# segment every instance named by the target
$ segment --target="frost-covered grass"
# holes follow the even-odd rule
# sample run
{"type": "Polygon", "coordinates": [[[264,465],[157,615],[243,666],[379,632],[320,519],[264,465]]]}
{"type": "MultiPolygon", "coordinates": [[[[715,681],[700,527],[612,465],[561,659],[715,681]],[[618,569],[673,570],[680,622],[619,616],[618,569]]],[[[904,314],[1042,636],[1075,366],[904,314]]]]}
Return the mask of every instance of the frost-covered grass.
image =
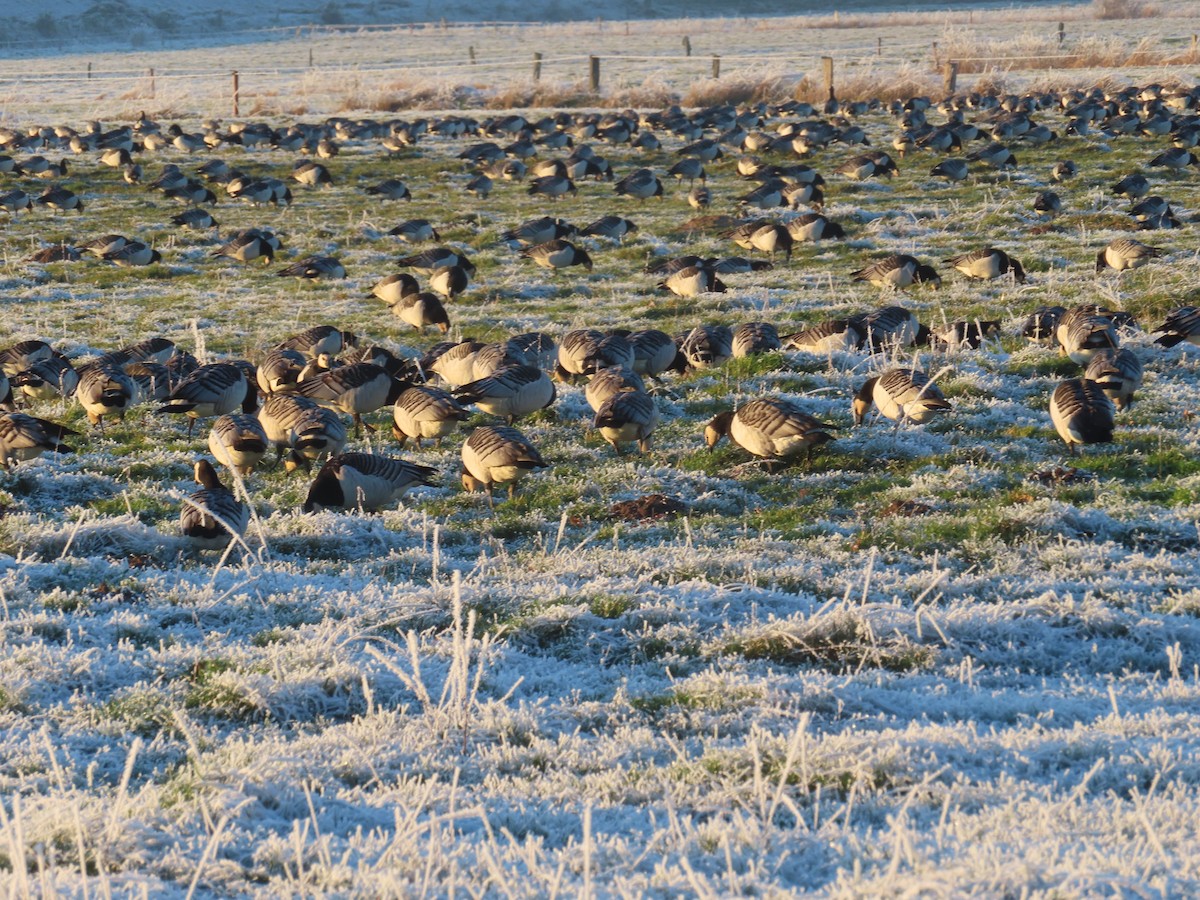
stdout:
{"type": "MultiPolygon", "coordinates": [[[[926,176],[936,158],[911,154],[893,182],[854,184],[832,174],[845,147],[808,159],[829,180],[827,213],[848,227],[848,242],[799,247],[791,264],[729,279],[731,292],[686,302],[655,293],[644,262],[664,255],[735,253],[722,239],[684,231],[686,189],[670,184],[664,201],[632,202],[597,182],[554,204],[504,182],[482,203],[466,194],[460,142],[432,137],[394,160],[370,142],[349,141],[329,164],[333,188],[296,191],[286,212],[219,202],[220,231],[261,224],[284,232],[288,257],[333,252],[350,272],[346,282],[297,285],[269,268],[210,259],[213,237],[172,228],[168,201],[84,156],[64,181],[87,199],[84,215],[21,214],[5,221],[0,344],[37,336],[80,358],[158,333],[205,357],[252,356],[301,328],[330,321],[409,354],[436,341],[409,331],[368,293],[409,248],[385,234],[398,221],[424,215],[479,265],[476,285],[451,307],[452,335],[482,338],[591,325],[684,330],[699,322],[771,321],[784,331],[897,299],[846,277],[872,257],[907,251],[931,261],[987,244],[1009,249],[1031,273],[1028,285],[969,283],[949,273],[943,290],[899,297],[931,324],[975,317],[1003,319],[1004,336],[980,351],[919,355],[956,407],[929,427],[850,426],[849,396],[886,359],[784,353],[669,380],[651,453],[618,458],[592,433],[581,388],[560,385],[558,404],[520,424],[552,464],[494,511],[456,485],[460,438],[403,456],[439,468],[444,481],[381,515],[299,513],[307,481],[267,467],[246,480],[259,520],[224,565],[191,554],[177,536],[178,504],[206,435],[140,409],[66,456],[26,464],[0,477],[0,884],[21,894],[653,895],[1188,896],[1200,890],[1197,780],[1200,582],[1196,569],[1200,486],[1195,349],[1160,350],[1145,333],[1127,337],[1148,370],[1140,400],[1118,418],[1117,443],[1068,460],[1045,411],[1050,390],[1076,368],[1018,336],[1021,317],[1040,304],[1097,301],[1135,313],[1145,327],[1196,294],[1196,176],[1151,175],[1185,221],[1184,229],[1141,236],[1169,251],[1163,260],[1121,277],[1093,273],[1094,252],[1128,227],[1107,187],[1161,150],[1162,140],[1076,138],[1017,150],[1023,164],[1011,178],[983,171],[957,187],[926,176]],[[841,427],[813,460],[771,473],[729,444],[704,449],[702,422],[737,400],[780,393],[841,427]],[[581,225],[613,212],[641,227],[624,246],[586,239],[596,270],[551,276],[497,241],[502,230],[548,211],[581,225]],[[116,231],[156,243],[165,262],[145,270],[118,270],[95,260],[34,266],[21,260],[40,245],[116,231]],[[1065,214],[1045,223],[1030,208],[1056,159],[1074,158],[1082,174],[1062,187],[1065,214]],[[684,501],[687,515],[642,523],[613,519],[610,506],[654,492],[684,501]],[[403,177],[413,203],[378,203],[361,189],[385,176],[403,177]],[[1072,464],[1076,478],[1030,478],[1072,464]]],[[[292,155],[225,148],[189,159],[171,151],[141,159],[148,172],[219,156],[250,171],[287,176],[292,155]]],[[[681,142],[666,135],[662,153],[597,146],[621,175],[643,163],[664,174],[681,142]]],[[[741,192],[731,157],[708,165],[714,212],[731,213],[741,192]]],[[[88,431],[79,406],[45,403],[35,412],[88,431]]],[[[875,146],[888,147],[895,122],[878,113],[862,120],[875,146]]],[[[355,444],[395,453],[387,437],[355,444]]],[[[37,183],[0,175],[0,188],[37,183]]]]}

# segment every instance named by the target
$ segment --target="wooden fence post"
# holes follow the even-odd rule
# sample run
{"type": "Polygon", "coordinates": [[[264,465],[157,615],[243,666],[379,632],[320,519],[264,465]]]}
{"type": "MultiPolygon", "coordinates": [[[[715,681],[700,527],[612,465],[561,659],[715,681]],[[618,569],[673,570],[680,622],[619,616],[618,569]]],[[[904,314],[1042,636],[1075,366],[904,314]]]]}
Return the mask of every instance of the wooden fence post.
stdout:
{"type": "Polygon", "coordinates": [[[715,79],[719,79],[720,75],[720,56],[717,54],[712,54],[712,77],[715,79]]]}
{"type": "Polygon", "coordinates": [[[533,52],[533,69],[532,76],[534,81],[540,81],[542,69],[542,60],[543,56],[542,52],[533,52]]]}
{"type": "Polygon", "coordinates": [[[239,103],[240,98],[239,79],[239,74],[237,70],[232,70],[232,113],[234,117],[240,116],[239,103]]]}
{"type": "Polygon", "coordinates": [[[691,43],[689,37],[685,35],[682,39],[682,45],[685,52],[685,56],[690,57],[692,53],[691,43]]]}
{"type": "Polygon", "coordinates": [[[1191,54],[1194,59],[1197,54],[1198,44],[1198,39],[1200,39],[1200,35],[1194,34],[1191,37],[1191,54]]]}
{"type": "Polygon", "coordinates": [[[825,86],[827,90],[828,98],[831,100],[835,99],[834,81],[834,61],[832,57],[825,56],[820,59],[822,59],[823,73],[825,86]]]}
{"type": "Polygon", "coordinates": [[[313,50],[310,46],[308,53],[308,67],[312,68],[314,63],[313,50]]]}
{"type": "Polygon", "coordinates": [[[589,57],[590,69],[590,87],[592,92],[599,92],[600,86],[600,58],[594,55],[589,57]]]}
{"type": "Polygon", "coordinates": [[[934,41],[932,44],[932,52],[934,64],[934,69],[937,70],[941,68],[938,42],[934,41]]]}
{"type": "Polygon", "coordinates": [[[877,37],[877,56],[882,56],[882,37],[877,37]]]}
{"type": "Polygon", "coordinates": [[[472,44],[468,47],[470,62],[472,65],[476,65],[476,54],[474,46],[472,44]]]}
{"type": "Polygon", "coordinates": [[[154,68],[149,68],[148,73],[149,75],[150,89],[149,93],[152,100],[156,97],[156,89],[155,72],[154,68]]]}
{"type": "Polygon", "coordinates": [[[1065,39],[1065,23],[1061,21],[1058,24],[1058,42],[1059,48],[1063,46],[1065,39]]]}
{"type": "Polygon", "coordinates": [[[950,60],[946,64],[943,74],[944,84],[944,90],[947,95],[952,95],[956,92],[957,84],[957,78],[959,67],[958,61],[954,60],[950,60]]]}
{"type": "MultiPolygon", "coordinates": [[[[87,79],[91,81],[92,75],[92,63],[88,61],[87,66],[87,79]]],[[[1194,51],[1195,37],[1193,35],[1193,49],[1194,51]]]]}

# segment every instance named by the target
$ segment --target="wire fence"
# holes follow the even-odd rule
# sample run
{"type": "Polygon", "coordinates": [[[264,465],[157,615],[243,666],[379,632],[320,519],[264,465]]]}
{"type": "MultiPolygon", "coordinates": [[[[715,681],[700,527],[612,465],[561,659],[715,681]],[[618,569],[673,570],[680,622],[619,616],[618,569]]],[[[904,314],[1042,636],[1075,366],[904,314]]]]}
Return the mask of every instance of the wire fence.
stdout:
{"type": "MultiPolygon", "coordinates": [[[[174,54],[170,66],[134,67],[111,64],[129,55],[104,56],[102,65],[81,57],[60,57],[41,64],[0,62],[0,114],[12,115],[31,99],[50,98],[75,108],[109,109],[114,100],[196,111],[205,115],[297,109],[322,113],[389,108],[389,93],[398,94],[398,106],[417,88],[424,92],[422,104],[480,105],[469,96],[554,83],[597,95],[651,85],[680,94],[702,80],[739,78],[799,83],[802,77],[826,90],[849,78],[872,76],[880,80],[904,67],[952,90],[969,88],[968,73],[1018,73],[1079,68],[1087,60],[1073,52],[1008,55],[955,55],[923,37],[920,30],[890,32],[886,41],[876,29],[839,43],[832,59],[837,76],[832,83],[822,57],[786,51],[787,40],[762,41],[761,50],[743,34],[723,53],[704,49],[724,46],[711,35],[715,23],[708,21],[695,53],[688,35],[681,37],[686,52],[646,52],[645,47],[678,40],[678,32],[628,42],[629,50],[613,50],[597,41],[594,53],[561,52],[560,47],[589,45],[587,22],[572,32],[552,31],[543,23],[495,21],[480,23],[428,23],[413,25],[276,27],[231,33],[286,41],[274,58],[288,60],[286,65],[260,64],[266,53],[220,54],[233,65],[212,66],[209,54],[174,54]],[[457,31],[457,43],[439,37],[457,31]],[[533,49],[544,40],[552,52],[533,49]]],[[[1177,66],[1196,63],[1196,40],[1193,35],[1190,55],[1176,56],[1177,66]]]]}

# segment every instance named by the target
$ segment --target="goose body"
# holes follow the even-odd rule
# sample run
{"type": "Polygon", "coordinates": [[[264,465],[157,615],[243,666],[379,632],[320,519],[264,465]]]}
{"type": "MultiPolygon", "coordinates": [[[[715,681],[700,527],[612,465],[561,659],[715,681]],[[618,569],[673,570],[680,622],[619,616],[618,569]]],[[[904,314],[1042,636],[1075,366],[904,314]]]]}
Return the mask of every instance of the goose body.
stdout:
{"type": "Polygon", "coordinates": [[[1128,408],[1133,401],[1135,392],[1141,387],[1143,376],[1143,366],[1135,353],[1126,347],[1115,351],[1101,351],[1094,355],[1088,364],[1084,377],[1088,381],[1095,382],[1114,404],[1118,412],[1128,408]]]}
{"type": "Polygon", "coordinates": [[[1002,250],[988,247],[953,256],[945,260],[947,264],[971,279],[990,280],[1011,272],[1015,280],[1019,283],[1025,282],[1025,272],[1021,264],[1002,250]]]}
{"type": "Polygon", "coordinates": [[[259,419],[254,415],[242,413],[234,415],[225,414],[215,420],[208,438],[208,447],[217,462],[236,471],[239,475],[246,476],[258,465],[267,451],[269,443],[268,437],[259,419]]]}
{"type": "Polygon", "coordinates": [[[192,432],[197,418],[224,415],[240,408],[245,413],[252,413],[257,407],[257,394],[253,386],[248,382],[245,371],[239,366],[227,363],[218,363],[200,367],[172,390],[165,403],[155,411],[161,414],[183,414],[189,417],[189,437],[192,432]]]}
{"type": "Polygon", "coordinates": [[[346,271],[343,265],[336,259],[332,257],[314,255],[306,257],[280,270],[276,274],[280,277],[295,277],[307,280],[324,279],[345,279],[346,271]]]}
{"type": "Polygon", "coordinates": [[[325,509],[347,509],[360,508],[367,511],[373,511],[396,502],[415,486],[436,484],[436,469],[394,458],[365,453],[340,453],[327,460],[311,485],[303,508],[306,513],[325,509]]]}
{"type": "Polygon", "coordinates": [[[1111,318],[1102,314],[1095,306],[1085,304],[1071,308],[1060,317],[1055,333],[1061,352],[1080,365],[1087,365],[1098,352],[1117,349],[1119,345],[1116,329],[1111,318]]]}
{"type": "Polygon", "coordinates": [[[886,418],[899,422],[909,421],[920,424],[925,423],[936,414],[950,410],[951,406],[937,386],[931,382],[926,373],[910,368],[893,368],[879,376],[869,379],[856,394],[852,407],[855,425],[861,424],[872,402],[886,418]]]}
{"type": "Polygon", "coordinates": [[[643,392],[635,390],[622,390],[607,400],[596,412],[593,425],[619,456],[622,452],[622,443],[636,442],[641,453],[648,452],[650,438],[659,421],[659,413],[653,398],[643,392]]]}
{"type": "Polygon", "coordinates": [[[140,391],[134,380],[116,365],[104,363],[95,363],[80,370],[76,395],[91,424],[100,426],[103,431],[103,418],[114,416],[123,419],[126,410],[140,400],[140,391]]]}
{"type": "Polygon", "coordinates": [[[520,256],[532,260],[539,266],[556,270],[562,268],[579,265],[584,267],[589,273],[593,267],[592,260],[586,251],[563,239],[554,239],[543,244],[535,245],[522,251],[520,256]]]}
{"type": "Polygon", "coordinates": [[[1052,395],[1050,403],[1050,415],[1057,431],[1073,455],[1076,451],[1076,445],[1111,442],[1113,438],[1115,411],[1113,403],[1098,383],[1084,379],[1075,378],[1064,381],[1058,385],[1052,395]]]}
{"type": "Polygon", "coordinates": [[[420,450],[422,440],[433,440],[436,446],[440,446],[442,440],[456,430],[461,422],[465,421],[471,416],[460,402],[447,392],[425,385],[414,385],[403,391],[397,398],[393,406],[393,434],[402,448],[410,438],[420,450]]]}
{"type": "Polygon", "coordinates": [[[1184,306],[1171,312],[1163,324],[1153,331],[1163,336],[1156,339],[1155,343],[1165,347],[1172,347],[1184,341],[1200,346],[1200,309],[1193,306],[1184,306]]]}
{"type": "Polygon", "coordinates": [[[594,413],[599,411],[607,402],[621,392],[630,391],[645,392],[645,385],[641,377],[635,371],[620,367],[609,367],[597,371],[589,380],[584,389],[585,398],[594,413]]]}
{"type": "Polygon", "coordinates": [[[1100,272],[1105,268],[1111,268],[1119,272],[1140,267],[1163,255],[1161,248],[1151,246],[1130,238],[1120,238],[1113,241],[1096,255],[1096,271],[1100,272]]]}
{"type": "Polygon", "coordinates": [[[935,288],[940,285],[940,278],[932,267],[921,263],[914,257],[907,255],[892,255],[869,265],[852,273],[851,278],[856,281],[867,281],[879,287],[889,287],[895,289],[903,289],[915,284],[929,284],[935,288]]]}
{"type": "Polygon", "coordinates": [[[203,487],[188,497],[181,509],[180,525],[182,534],[199,550],[220,550],[227,546],[234,536],[241,537],[249,523],[249,508],[222,484],[215,470],[207,460],[199,460],[195,465],[195,480],[203,487]]]}
{"type": "Polygon", "coordinates": [[[713,448],[723,437],[728,436],[732,442],[753,455],[768,460],[787,460],[833,439],[829,432],[834,426],[825,423],[806,413],[793,402],[785,398],[758,398],[742,405],[737,410],[718,414],[705,428],[706,445],[713,448]]]}
{"type": "Polygon", "coordinates": [[[297,393],[322,405],[354,416],[356,430],[362,423],[362,415],[392,404],[407,385],[398,381],[383,367],[370,363],[358,363],[332,369],[316,377],[298,382],[297,393]]]}
{"type": "Polygon", "coordinates": [[[835,319],[819,323],[811,327],[784,337],[781,342],[789,349],[818,354],[826,354],[833,351],[846,352],[853,350],[864,342],[865,337],[848,319],[835,319]]]}
{"type": "Polygon", "coordinates": [[[463,445],[461,453],[463,465],[462,481],[467,490],[483,489],[487,492],[490,506],[494,504],[492,491],[495,484],[508,484],[510,501],[514,495],[516,483],[534,470],[549,467],[534,445],[518,430],[504,426],[485,426],[474,429],[463,445]]]}
{"type": "Polygon", "coordinates": [[[455,399],[462,403],[475,405],[489,414],[505,418],[510,426],[517,419],[550,405],[556,398],[555,388],[550,378],[540,369],[524,365],[510,365],[484,378],[464,385],[454,392],[455,399]]]}
{"type": "Polygon", "coordinates": [[[18,412],[11,412],[0,415],[0,463],[8,470],[14,463],[39,457],[46,452],[71,453],[74,449],[63,442],[67,436],[78,436],[78,432],[53,422],[18,412]]]}

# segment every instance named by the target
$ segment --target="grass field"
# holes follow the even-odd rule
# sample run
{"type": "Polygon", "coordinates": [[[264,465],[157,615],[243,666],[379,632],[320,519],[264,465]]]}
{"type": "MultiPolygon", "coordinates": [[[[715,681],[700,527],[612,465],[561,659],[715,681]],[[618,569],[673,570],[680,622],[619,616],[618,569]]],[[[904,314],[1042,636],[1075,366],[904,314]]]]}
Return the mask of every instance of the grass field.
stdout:
{"type": "MultiPolygon", "coordinates": [[[[828,179],[826,213],[848,229],[848,240],[804,246],[770,271],[729,277],[730,293],[683,301],[658,292],[642,266],[665,256],[738,252],[710,230],[687,229],[686,185],[669,184],[661,202],[617,197],[610,183],[580,182],[578,196],[552,203],[502,181],[485,202],[465,194],[464,141],[433,137],[392,159],[374,141],[344,141],[329,189],[300,189],[286,211],[219,201],[220,234],[251,224],[280,229],[288,249],[274,267],[210,259],[216,239],[169,225],[177,206],[82,154],[62,181],[86,199],[85,213],[4,215],[0,345],[40,337],[78,359],[163,334],[204,359],[250,357],[306,326],[331,322],[411,356],[437,340],[411,332],[368,293],[409,249],[385,232],[404,218],[425,217],[478,264],[476,284],[450,308],[453,335],[493,341],[521,331],[599,326],[685,331],[699,323],[774,322],[781,332],[899,300],[930,324],[978,317],[1003,320],[1003,337],[981,350],[907,356],[937,377],[955,410],[929,426],[851,425],[850,397],[861,382],[894,361],[862,354],[769,354],[670,379],[651,453],[618,457],[593,433],[581,386],[560,386],[558,403],[520,423],[551,464],[495,509],[457,485],[460,436],[438,449],[397,452],[386,431],[354,444],[437,467],[443,482],[378,515],[299,512],[308,481],[268,467],[245,482],[257,515],[240,550],[222,564],[187,552],[177,530],[179,504],[207,435],[142,408],[98,435],[75,403],[40,403],[34,412],[87,432],[75,454],[23,464],[0,478],[0,880],[10,895],[691,896],[1190,896],[1200,890],[1197,771],[1200,640],[1200,471],[1196,348],[1160,349],[1145,332],[1127,337],[1148,371],[1140,400],[1118,418],[1116,442],[1070,460],[1046,413],[1050,391],[1078,367],[1018,335],[1022,317],[1040,304],[1098,302],[1132,312],[1146,329],[1197,295],[1197,175],[1147,171],[1184,222],[1181,230],[1137,236],[1166,250],[1163,260],[1122,276],[1094,273],[1095,252],[1133,226],[1109,185],[1146,165],[1168,140],[1094,135],[1014,148],[1022,164],[1011,176],[980,169],[958,186],[928,176],[936,155],[909,154],[893,181],[853,183],[831,171],[855,150],[840,146],[805,159],[828,179]],[[704,448],[702,425],[722,407],[781,393],[840,428],[814,459],[772,473],[735,447],[704,448]],[[1022,260],[1030,281],[968,282],[946,269],[943,289],[892,297],[847,276],[876,257],[899,251],[931,262],[991,244],[1022,260]],[[551,276],[498,240],[504,229],[548,212],[580,225],[612,212],[639,224],[625,244],[586,239],[596,269],[551,276]],[[38,247],[114,231],[155,244],[165,260],[140,270],[97,262],[25,263],[38,247]],[[273,271],[307,253],[332,253],[348,268],[346,281],[299,284],[273,271]],[[614,516],[612,506],[657,492],[686,503],[686,515],[641,523],[614,516]],[[1060,187],[1065,212],[1049,221],[1030,208],[1057,159],[1076,161],[1081,175],[1060,187]],[[381,203],[363,188],[389,175],[411,186],[412,203],[381,203]]],[[[286,177],[296,155],[223,146],[211,154],[143,156],[148,175],[218,156],[250,172],[286,177]]],[[[620,176],[643,164],[664,176],[683,140],[664,134],[661,152],[596,145],[620,176]]],[[[742,192],[732,153],[708,166],[714,214],[734,214],[742,192]]],[[[897,123],[882,111],[858,119],[876,148],[888,148],[897,123]]],[[[104,113],[113,97],[76,104],[69,125],[104,113]]],[[[3,174],[0,189],[40,190],[40,180],[3,174]]],[[[181,112],[208,111],[200,97],[169,101],[181,112]]],[[[1063,116],[1049,109],[1035,117],[1063,133],[1063,116]]]]}

